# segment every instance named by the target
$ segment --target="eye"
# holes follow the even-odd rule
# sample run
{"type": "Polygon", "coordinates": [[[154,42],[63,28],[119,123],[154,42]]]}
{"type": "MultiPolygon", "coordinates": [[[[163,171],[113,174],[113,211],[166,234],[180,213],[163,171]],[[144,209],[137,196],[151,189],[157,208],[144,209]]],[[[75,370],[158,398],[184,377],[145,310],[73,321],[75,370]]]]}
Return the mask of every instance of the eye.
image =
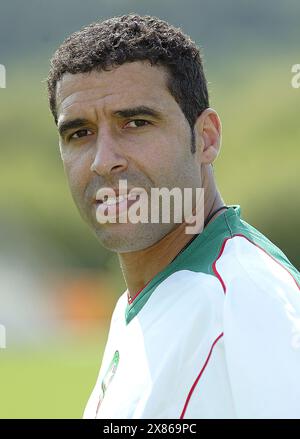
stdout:
{"type": "Polygon", "coordinates": [[[70,134],[69,140],[71,140],[75,139],[75,140],[82,137],[85,137],[85,133],[89,132],[92,133],[90,130],[86,129],[81,129],[77,131],[71,135],[70,134]]]}
{"type": "Polygon", "coordinates": [[[128,122],[125,126],[130,128],[134,128],[146,126],[150,124],[150,122],[146,120],[139,119],[135,119],[128,122]]]}

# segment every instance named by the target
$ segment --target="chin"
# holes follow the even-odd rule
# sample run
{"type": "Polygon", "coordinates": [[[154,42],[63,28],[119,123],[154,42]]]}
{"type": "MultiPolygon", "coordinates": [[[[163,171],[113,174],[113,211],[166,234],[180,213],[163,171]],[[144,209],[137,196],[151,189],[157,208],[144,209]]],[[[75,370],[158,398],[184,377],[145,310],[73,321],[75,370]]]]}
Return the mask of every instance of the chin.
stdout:
{"type": "Polygon", "coordinates": [[[97,227],[94,231],[101,245],[107,249],[114,252],[121,253],[140,251],[153,245],[161,239],[164,235],[161,224],[155,224],[155,228],[150,224],[139,224],[114,224],[97,227]]]}

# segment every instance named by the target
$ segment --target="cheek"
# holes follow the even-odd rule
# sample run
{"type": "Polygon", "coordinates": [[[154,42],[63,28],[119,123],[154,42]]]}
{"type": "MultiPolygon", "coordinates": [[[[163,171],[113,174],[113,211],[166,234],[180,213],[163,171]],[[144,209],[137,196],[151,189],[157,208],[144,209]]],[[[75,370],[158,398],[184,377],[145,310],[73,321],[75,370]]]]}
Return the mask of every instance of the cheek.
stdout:
{"type": "Polygon", "coordinates": [[[69,157],[64,159],[64,167],[65,171],[68,181],[70,189],[74,199],[79,200],[81,199],[85,188],[88,182],[90,175],[90,167],[89,160],[84,157],[69,157]]]}
{"type": "Polygon", "coordinates": [[[135,163],[141,173],[147,176],[151,182],[151,186],[160,187],[167,186],[168,181],[170,181],[170,177],[173,171],[172,157],[168,155],[164,144],[160,144],[158,148],[153,148],[149,149],[146,153],[140,156],[135,155],[135,163]]]}
{"type": "Polygon", "coordinates": [[[164,133],[165,135],[155,136],[148,141],[146,148],[143,148],[144,155],[141,157],[150,169],[150,165],[155,169],[163,170],[172,168],[173,163],[178,161],[182,148],[178,143],[178,139],[174,138],[174,136],[167,135],[164,133]]]}
{"type": "Polygon", "coordinates": [[[177,138],[165,138],[162,136],[159,138],[153,139],[149,142],[147,147],[144,145],[143,149],[138,152],[136,151],[134,157],[134,161],[139,168],[145,174],[151,179],[152,183],[155,187],[175,187],[177,182],[180,177],[186,156],[183,152],[183,149],[187,146],[179,144],[177,138]]]}

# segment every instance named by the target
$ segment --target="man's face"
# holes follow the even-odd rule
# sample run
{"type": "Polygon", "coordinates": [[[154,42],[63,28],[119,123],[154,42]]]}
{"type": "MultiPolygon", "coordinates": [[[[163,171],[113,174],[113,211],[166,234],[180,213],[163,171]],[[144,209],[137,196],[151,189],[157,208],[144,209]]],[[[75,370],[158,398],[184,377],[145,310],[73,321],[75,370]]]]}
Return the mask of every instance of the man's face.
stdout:
{"type": "Polygon", "coordinates": [[[167,88],[167,73],[163,67],[151,66],[149,62],[138,61],[124,64],[109,71],[105,71],[71,75],[66,73],[57,84],[57,105],[59,137],[61,155],[73,198],[83,218],[94,231],[102,245],[109,249],[119,252],[137,251],[151,246],[171,231],[176,225],[172,219],[170,223],[110,223],[100,224],[96,218],[96,210],[99,204],[96,200],[96,192],[102,188],[118,188],[120,180],[127,180],[128,191],[136,186],[146,190],[150,200],[150,188],[195,188],[200,186],[200,167],[195,154],[191,154],[191,129],[179,106],[167,88]],[[74,123],[62,131],[63,124],[76,119],[84,119],[84,121],[74,123]]]}

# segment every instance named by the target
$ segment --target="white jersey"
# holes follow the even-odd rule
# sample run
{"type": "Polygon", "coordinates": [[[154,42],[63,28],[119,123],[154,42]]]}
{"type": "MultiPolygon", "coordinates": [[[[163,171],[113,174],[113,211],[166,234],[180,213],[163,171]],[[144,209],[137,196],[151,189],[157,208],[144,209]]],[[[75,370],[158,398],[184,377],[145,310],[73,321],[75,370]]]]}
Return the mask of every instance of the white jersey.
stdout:
{"type": "Polygon", "coordinates": [[[203,418],[300,418],[300,275],[282,252],[263,235],[241,219],[239,206],[232,206],[210,223],[175,260],[159,273],[129,303],[127,291],[120,297],[113,313],[107,343],[99,376],[84,413],[85,418],[123,419],[154,418],[164,419],[203,418]]]}

